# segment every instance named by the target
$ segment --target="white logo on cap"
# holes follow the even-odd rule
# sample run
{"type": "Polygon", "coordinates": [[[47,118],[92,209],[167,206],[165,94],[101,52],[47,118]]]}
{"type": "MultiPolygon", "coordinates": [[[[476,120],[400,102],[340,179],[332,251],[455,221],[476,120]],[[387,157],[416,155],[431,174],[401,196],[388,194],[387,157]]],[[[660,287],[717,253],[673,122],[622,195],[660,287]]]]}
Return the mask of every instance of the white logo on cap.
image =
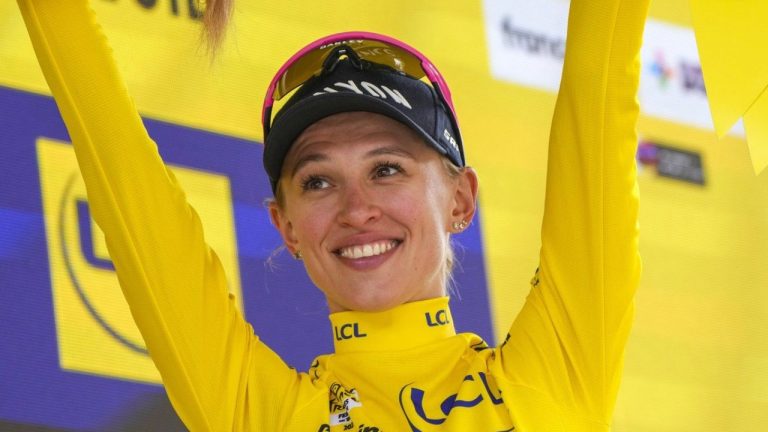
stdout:
{"type": "Polygon", "coordinates": [[[452,136],[447,129],[444,129],[443,135],[445,139],[449,142],[454,149],[458,152],[460,151],[456,141],[452,136]]]}
{"type": "Polygon", "coordinates": [[[333,47],[343,45],[354,44],[358,44],[364,42],[364,40],[360,39],[352,39],[350,40],[343,40],[321,45],[321,46],[317,49],[322,50],[329,47],[333,47]]]}
{"type": "MultiPolygon", "coordinates": [[[[363,90],[369,94],[372,96],[383,99],[390,99],[399,104],[404,106],[409,109],[413,109],[411,105],[405,97],[398,90],[390,88],[384,85],[377,85],[363,80],[359,85],[352,80],[348,80],[347,82],[337,82],[333,84],[333,86],[360,94],[365,94],[363,90]],[[363,91],[359,88],[362,87],[363,91]]],[[[333,87],[327,86],[321,91],[313,93],[314,96],[330,93],[336,93],[339,91],[333,87]]]]}

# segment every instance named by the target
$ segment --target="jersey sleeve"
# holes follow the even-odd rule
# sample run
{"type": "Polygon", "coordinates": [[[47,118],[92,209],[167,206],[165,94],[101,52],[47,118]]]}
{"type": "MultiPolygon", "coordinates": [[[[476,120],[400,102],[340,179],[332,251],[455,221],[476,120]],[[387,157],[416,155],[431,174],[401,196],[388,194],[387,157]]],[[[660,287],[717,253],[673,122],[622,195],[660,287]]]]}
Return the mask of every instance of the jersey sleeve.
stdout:
{"type": "MultiPolygon", "coordinates": [[[[520,393],[525,400],[511,401],[511,405],[528,406],[532,411],[552,404],[602,426],[594,430],[604,430],[610,422],[622,371],[623,354],[633,318],[633,299],[640,277],[640,262],[638,250],[638,197],[635,160],[637,138],[635,128],[639,110],[636,95],[639,78],[639,53],[648,0],[571,0],[564,69],[551,129],[540,263],[524,306],[511,328],[506,341],[499,350],[499,361],[508,385],[521,391],[508,392],[510,400],[520,393]]],[[[566,427],[562,430],[580,430],[566,427]]]]}
{"type": "Polygon", "coordinates": [[[86,0],[17,0],[39,61],[69,132],[86,186],[93,218],[104,232],[123,292],[152,357],[160,372],[171,402],[184,423],[192,430],[234,430],[245,418],[259,430],[278,430],[285,400],[296,398],[300,377],[261,342],[238,311],[228,291],[226,278],[216,254],[206,245],[200,221],[173,175],[164,165],[153,142],[148,135],[112,59],[111,50],[86,0]],[[243,413],[249,407],[257,407],[259,412],[243,413]]]}

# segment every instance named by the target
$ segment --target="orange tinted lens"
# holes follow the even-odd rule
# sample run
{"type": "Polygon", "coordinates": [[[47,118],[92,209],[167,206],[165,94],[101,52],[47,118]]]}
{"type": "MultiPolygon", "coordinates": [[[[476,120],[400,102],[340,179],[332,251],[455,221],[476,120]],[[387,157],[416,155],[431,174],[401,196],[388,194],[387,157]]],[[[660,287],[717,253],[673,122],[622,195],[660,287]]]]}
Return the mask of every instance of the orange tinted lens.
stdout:
{"type": "Polygon", "coordinates": [[[354,39],[323,45],[315,50],[308,52],[296,61],[281,77],[275,89],[274,99],[279,100],[283,97],[315,75],[319,74],[322,69],[323,62],[328,54],[336,47],[343,44],[352,48],[360,58],[371,62],[388,66],[396,70],[404,72],[419,79],[425,76],[419,59],[405,50],[381,41],[372,40],[354,39]]]}
{"type": "Polygon", "coordinates": [[[280,78],[275,89],[274,99],[279,100],[296,88],[321,71],[323,60],[330,51],[330,48],[320,49],[308,52],[297,60],[283,74],[280,78]]]}
{"type": "Polygon", "coordinates": [[[351,45],[360,58],[374,63],[386,65],[400,71],[408,74],[417,78],[422,78],[425,74],[421,67],[421,63],[417,58],[406,51],[400,48],[383,42],[367,40],[359,44],[351,45]]]}

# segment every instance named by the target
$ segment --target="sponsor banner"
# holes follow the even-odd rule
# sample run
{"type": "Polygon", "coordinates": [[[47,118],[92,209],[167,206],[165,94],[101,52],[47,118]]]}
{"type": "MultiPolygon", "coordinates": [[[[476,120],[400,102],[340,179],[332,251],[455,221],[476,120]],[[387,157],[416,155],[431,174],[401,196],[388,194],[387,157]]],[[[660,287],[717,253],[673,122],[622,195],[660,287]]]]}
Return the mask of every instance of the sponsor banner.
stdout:
{"type": "MultiPolygon", "coordinates": [[[[258,101],[263,90],[255,85],[242,85],[254,75],[254,67],[243,67],[242,62],[229,62],[225,68],[218,62],[212,63],[199,46],[200,22],[196,0],[91,0],[90,5],[94,10],[114,52],[117,65],[125,78],[127,86],[143,114],[167,121],[242,136],[257,136],[259,111],[258,101]]],[[[0,41],[0,85],[46,94],[48,91],[15,1],[7,1],[0,5],[0,41]]],[[[222,51],[220,59],[229,58],[230,53],[222,51]]]]}
{"type": "MultiPolygon", "coordinates": [[[[559,87],[566,41],[568,3],[556,0],[485,0],[484,5],[485,21],[491,73],[496,79],[555,93],[559,87]]],[[[650,19],[646,23],[643,47],[641,51],[642,66],[639,98],[643,114],[699,128],[714,130],[709,108],[693,29],[650,19]]],[[[745,134],[740,120],[731,132],[741,137],[745,134]]]]}
{"type": "Polygon", "coordinates": [[[654,168],[659,176],[703,186],[706,184],[705,172],[701,153],[696,151],[686,150],[650,141],[641,141],[638,147],[637,158],[639,163],[640,169],[650,168],[654,168]]]}
{"type": "Polygon", "coordinates": [[[484,7],[486,26],[486,34],[489,51],[491,73],[494,78],[548,91],[556,92],[559,87],[564,55],[568,13],[568,4],[558,0],[485,0],[484,7]]]}
{"type": "MultiPolygon", "coordinates": [[[[48,253],[60,362],[62,369],[127,379],[160,383],[160,377],[147,353],[144,343],[122,295],[114,268],[107,251],[103,233],[91,219],[85,189],[72,146],[68,144],[40,137],[37,144],[41,188],[45,219],[48,253]]],[[[172,171],[184,188],[187,198],[199,215],[205,231],[207,241],[216,252],[228,277],[230,292],[238,299],[242,299],[240,287],[240,272],[238,266],[230,185],[226,176],[190,168],[172,167],[172,171]]]]}
{"type": "MultiPolygon", "coordinates": [[[[642,69],[639,96],[643,112],[648,115],[662,118],[700,128],[714,130],[694,34],[692,29],[655,20],[648,20],[645,28],[644,43],[641,53],[642,69]]],[[[741,120],[731,132],[743,136],[744,132],[741,120]]]]}

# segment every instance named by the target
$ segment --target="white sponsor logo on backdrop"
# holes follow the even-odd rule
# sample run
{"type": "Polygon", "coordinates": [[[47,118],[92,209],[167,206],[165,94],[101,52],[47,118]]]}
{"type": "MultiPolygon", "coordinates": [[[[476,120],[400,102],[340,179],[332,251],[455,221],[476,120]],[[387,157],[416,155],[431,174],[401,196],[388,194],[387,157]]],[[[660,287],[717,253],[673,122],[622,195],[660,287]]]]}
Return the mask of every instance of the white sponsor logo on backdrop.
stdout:
{"type": "MultiPolygon", "coordinates": [[[[694,33],[692,29],[655,20],[650,20],[646,23],[643,48],[641,52],[642,68],[639,95],[642,109],[645,114],[711,130],[714,130],[708,103],[694,33]]],[[[731,132],[743,135],[743,127],[740,121],[731,132]]]]}
{"type": "MultiPolygon", "coordinates": [[[[487,41],[489,49],[491,74],[496,79],[548,91],[556,92],[559,86],[563,63],[567,25],[568,3],[561,0],[484,0],[484,9],[487,41]]],[[[713,130],[693,29],[649,19],[646,24],[643,47],[641,53],[642,65],[639,95],[642,110],[644,114],[702,128],[713,130]]],[[[743,136],[743,126],[740,121],[731,132],[743,136]]]]}
{"type": "Polygon", "coordinates": [[[562,68],[567,24],[568,4],[561,1],[551,0],[485,0],[484,7],[487,40],[489,45],[491,72],[494,78],[549,91],[558,91],[562,68]]]}

